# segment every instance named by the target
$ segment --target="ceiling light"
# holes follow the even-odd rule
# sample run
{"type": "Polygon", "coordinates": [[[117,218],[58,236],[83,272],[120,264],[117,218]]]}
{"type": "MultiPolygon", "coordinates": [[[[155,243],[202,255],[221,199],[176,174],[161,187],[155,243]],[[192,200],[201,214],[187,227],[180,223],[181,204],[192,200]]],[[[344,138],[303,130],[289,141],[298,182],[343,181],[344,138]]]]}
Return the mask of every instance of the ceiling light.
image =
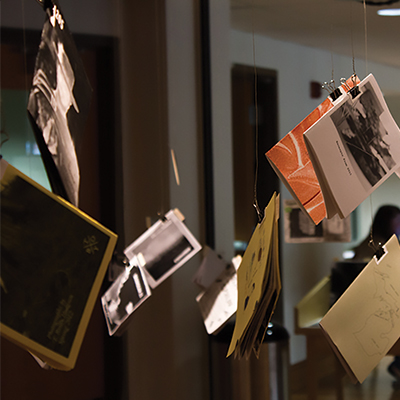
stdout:
{"type": "Polygon", "coordinates": [[[400,9],[398,8],[394,9],[381,9],[377,11],[377,14],[381,16],[400,16],[400,9]]]}

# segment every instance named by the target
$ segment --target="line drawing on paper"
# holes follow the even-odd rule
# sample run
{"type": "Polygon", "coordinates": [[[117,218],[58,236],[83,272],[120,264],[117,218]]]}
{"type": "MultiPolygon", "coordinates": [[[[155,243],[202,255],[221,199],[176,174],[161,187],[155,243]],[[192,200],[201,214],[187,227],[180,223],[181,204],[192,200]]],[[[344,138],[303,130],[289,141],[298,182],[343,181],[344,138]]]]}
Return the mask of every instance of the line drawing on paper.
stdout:
{"type": "Polygon", "coordinates": [[[367,356],[373,356],[378,354],[383,355],[389,350],[388,346],[392,343],[391,338],[396,332],[394,328],[398,325],[400,318],[400,298],[399,291],[393,285],[393,281],[390,275],[390,265],[374,267],[372,275],[374,279],[375,291],[372,297],[374,302],[371,311],[360,330],[353,332],[354,336],[361,346],[367,356]]]}

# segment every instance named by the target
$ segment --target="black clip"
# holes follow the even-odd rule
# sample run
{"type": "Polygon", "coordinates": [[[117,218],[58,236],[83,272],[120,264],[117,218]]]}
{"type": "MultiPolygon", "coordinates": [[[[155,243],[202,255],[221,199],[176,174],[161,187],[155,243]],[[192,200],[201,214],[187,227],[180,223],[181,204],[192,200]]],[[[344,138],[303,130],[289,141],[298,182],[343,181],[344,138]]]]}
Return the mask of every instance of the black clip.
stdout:
{"type": "Polygon", "coordinates": [[[349,91],[353,99],[359,95],[360,94],[360,90],[358,85],[357,82],[356,78],[356,74],[354,73],[351,78],[353,83],[353,88],[349,91]]]}
{"type": "Polygon", "coordinates": [[[352,100],[360,94],[360,90],[356,81],[356,76],[354,73],[351,78],[351,79],[353,83],[353,87],[350,87],[347,82],[345,78],[341,78],[340,80],[342,85],[344,86],[346,90],[352,96],[352,100]]]}
{"type": "Polygon", "coordinates": [[[129,267],[129,260],[126,256],[125,254],[122,254],[116,251],[113,255],[111,260],[108,266],[108,280],[111,282],[115,281],[120,274],[129,267]]]}
{"type": "Polygon", "coordinates": [[[259,207],[257,202],[254,202],[253,205],[257,213],[258,219],[258,223],[261,224],[262,220],[263,222],[264,217],[262,212],[260,208],[259,207]]]}
{"type": "Polygon", "coordinates": [[[163,223],[167,221],[166,215],[165,214],[161,215],[161,213],[158,213],[158,216],[159,218],[163,223]]]}
{"type": "Polygon", "coordinates": [[[355,85],[352,89],[351,88],[349,92],[354,100],[355,96],[356,97],[360,94],[360,90],[357,84],[356,87],[355,85]]]}
{"type": "Polygon", "coordinates": [[[329,93],[329,95],[333,101],[337,100],[342,94],[342,93],[339,88],[337,88],[336,89],[334,80],[333,79],[329,82],[324,82],[324,85],[323,83],[322,88],[327,90],[329,93]]]}
{"type": "Polygon", "coordinates": [[[378,243],[378,247],[377,250],[376,250],[374,255],[378,261],[379,261],[381,257],[385,254],[385,251],[381,243],[378,243]]]}
{"type": "Polygon", "coordinates": [[[382,243],[380,241],[376,246],[373,240],[372,238],[369,243],[369,247],[371,247],[374,251],[374,255],[376,258],[378,262],[385,253],[385,249],[383,247],[382,243]]]}

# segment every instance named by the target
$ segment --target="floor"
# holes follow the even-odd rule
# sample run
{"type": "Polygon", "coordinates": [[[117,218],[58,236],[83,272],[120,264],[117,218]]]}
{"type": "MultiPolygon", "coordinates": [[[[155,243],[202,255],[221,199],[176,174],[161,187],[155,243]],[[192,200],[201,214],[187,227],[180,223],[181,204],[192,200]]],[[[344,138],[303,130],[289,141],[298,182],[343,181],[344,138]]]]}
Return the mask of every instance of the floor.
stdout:
{"type": "MultiPolygon", "coordinates": [[[[357,385],[353,385],[346,375],[343,379],[344,393],[344,400],[400,400],[400,383],[396,383],[394,379],[387,371],[387,367],[392,360],[392,357],[386,356],[378,366],[368,377],[362,384],[357,385]]],[[[320,381],[318,400],[336,400],[334,384],[332,379],[325,378],[320,381]]],[[[307,395],[304,393],[296,393],[291,395],[291,400],[307,400],[307,395]]]]}

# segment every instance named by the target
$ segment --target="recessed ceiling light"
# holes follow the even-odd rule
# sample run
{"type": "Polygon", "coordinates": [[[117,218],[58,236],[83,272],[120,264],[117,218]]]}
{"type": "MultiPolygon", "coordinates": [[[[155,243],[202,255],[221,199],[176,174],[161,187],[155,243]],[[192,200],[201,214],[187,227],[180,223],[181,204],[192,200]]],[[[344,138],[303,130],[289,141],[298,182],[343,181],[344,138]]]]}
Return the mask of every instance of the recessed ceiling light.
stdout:
{"type": "Polygon", "coordinates": [[[400,9],[396,8],[397,9],[381,9],[377,11],[377,14],[381,16],[400,16],[400,9]]]}

